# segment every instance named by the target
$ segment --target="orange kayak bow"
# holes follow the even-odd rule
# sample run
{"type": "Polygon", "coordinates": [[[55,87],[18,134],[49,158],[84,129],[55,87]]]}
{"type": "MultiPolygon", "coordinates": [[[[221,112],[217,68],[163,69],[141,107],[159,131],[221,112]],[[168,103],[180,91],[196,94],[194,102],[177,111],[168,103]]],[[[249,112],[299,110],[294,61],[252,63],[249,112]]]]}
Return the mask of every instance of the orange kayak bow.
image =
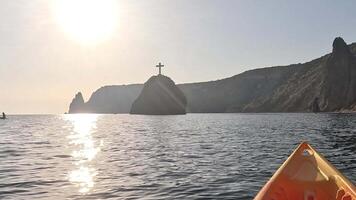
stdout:
{"type": "Polygon", "coordinates": [[[356,187],[321,155],[306,142],[302,142],[298,147],[276,172],[260,191],[255,198],[255,200],[356,200],[356,187]]]}

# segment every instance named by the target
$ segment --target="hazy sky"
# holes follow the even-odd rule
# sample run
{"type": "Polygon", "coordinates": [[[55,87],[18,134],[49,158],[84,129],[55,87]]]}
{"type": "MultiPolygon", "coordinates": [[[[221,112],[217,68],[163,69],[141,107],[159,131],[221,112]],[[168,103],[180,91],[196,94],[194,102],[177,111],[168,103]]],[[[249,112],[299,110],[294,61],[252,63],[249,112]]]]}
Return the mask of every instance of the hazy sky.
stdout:
{"type": "MultiPolygon", "coordinates": [[[[249,69],[279,65],[283,65],[308,61],[330,52],[332,40],[337,36],[341,36],[349,43],[356,42],[356,1],[312,0],[297,1],[275,0],[268,1],[210,0],[137,0],[117,1],[117,20],[112,36],[103,41],[88,45],[78,42],[66,32],[54,18],[53,0],[0,0],[0,110],[9,113],[62,113],[66,111],[71,100],[77,91],[82,91],[87,101],[93,91],[104,85],[142,83],[158,71],[153,66],[161,60],[166,66],[162,71],[177,83],[213,80],[231,76],[249,69]]],[[[79,16],[82,9],[77,10],[79,16]]],[[[84,11],[86,5],[82,4],[84,11]]]]}

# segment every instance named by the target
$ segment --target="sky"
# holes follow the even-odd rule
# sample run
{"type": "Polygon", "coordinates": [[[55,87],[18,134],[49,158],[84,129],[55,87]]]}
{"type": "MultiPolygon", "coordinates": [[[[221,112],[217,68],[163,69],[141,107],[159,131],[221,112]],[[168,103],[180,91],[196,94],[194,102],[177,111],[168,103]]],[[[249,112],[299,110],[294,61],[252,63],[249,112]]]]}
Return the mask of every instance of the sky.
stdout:
{"type": "Polygon", "coordinates": [[[111,11],[99,12],[89,10],[90,16],[83,17],[88,5],[82,0],[73,0],[81,3],[67,3],[62,5],[61,18],[68,20],[62,23],[58,16],[57,0],[0,0],[0,110],[10,114],[52,114],[65,112],[76,92],[81,91],[86,101],[94,91],[104,85],[143,83],[151,76],[157,73],[156,64],[161,61],[165,66],[162,70],[164,74],[170,77],[177,83],[197,82],[213,80],[229,77],[250,69],[306,62],[330,52],[333,39],[339,35],[348,43],[356,42],[356,1],[312,0],[301,0],[297,1],[275,0],[268,1],[248,0],[116,0],[111,11]],[[111,23],[108,34],[103,39],[90,43],[81,41],[86,35],[102,30],[107,21],[111,23]],[[79,24],[68,24],[72,22],[92,26],[75,37],[65,27],[72,29],[78,28],[79,24]],[[92,20],[88,24],[87,19],[92,20]]]}

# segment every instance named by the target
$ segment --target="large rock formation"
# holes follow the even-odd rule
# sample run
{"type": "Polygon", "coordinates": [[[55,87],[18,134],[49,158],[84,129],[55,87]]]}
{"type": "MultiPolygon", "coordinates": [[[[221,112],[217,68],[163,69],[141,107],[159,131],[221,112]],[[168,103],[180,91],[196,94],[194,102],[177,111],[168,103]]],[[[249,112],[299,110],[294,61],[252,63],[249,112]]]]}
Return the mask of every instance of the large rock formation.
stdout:
{"type": "Polygon", "coordinates": [[[168,76],[158,75],[157,76],[153,76],[145,83],[143,88],[140,94],[137,99],[133,103],[131,109],[130,114],[138,114],[161,115],[166,115],[185,114],[187,101],[185,96],[183,93],[168,76]]]}
{"type": "Polygon", "coordinates": [[[356,102],[355,94],[356,88],[355,82],[356,80],[356,71],[355,57],[351,52],[349,48],[341,38],[336,38],[333,43],[333,49],[332,53],[294,68],[294,72],[289,75],[283,84],[281,84],[267,96],[255,99],[250,103],[244,107],[242,111],[255,112],[303,112],[312,111],[311,105],[315,102],[315,99],[318,98],[320,112],[327,112],[338,111],[350,107],[352,103],[356,102]]]}
{"type": "MultiPolygon", "coordinates": [[[[326,55],[306,63],[283,66],[265,68],[252,70],[224,79],[215,81],[196,83],[183,84],[177,85],[185,95],[187,99],[187,112],[281,112],[312,112],[313,108],[322,112],[337,111],[356,111],[356,66],[355,62],[356,48],[356,43],[350,45],[346,45],[342,38],[335,38],[333,45],[332,53],[326,55]]],[[[104,87],[95,92],[86,104],[86,108],[89,112],[108,113],[118,113],[118,111],[128,113],[133,102],[137,97],[142,89],[143,85],[116,86],[104,87]],[[123,101],[127,103],[122,104],[123,101]]]]}
{"type": "Polygon", "coordinates": [[[349,48],[342,38],[337,38],[334,40],[332,53],[327,59],[323,73],[323,82],[320,94],[321,98],[321,111],[331,111],[349,108],[356,102],[356,58],[351,52],[349,48]]]}
{"type": "MultiPolygon", "coordinates": [[[[91,96],[84,106],[79,107],[85,107],[86,112],[91,113],[111,114],[126,113],[130,113],[131,106],[134,101],[138,96],[143,88],[143,84],[132,84],[128,85],[118,85],[104,86],[96,90],[91,96]]],[[[69,110],[70,113],[75,113],[76,106],[71,106],[69,110]]]]}
{"type": "Polygon", "coordinates": [[[103,87],[94,92],[91,96],[89,100],[86,104],[87,107],[90,112],[97,113],[129,113],[131,106],[133,102],[138,96],[142,89],[143,85],[141,84],[133,84],[131,85],[109,86],[103,87]]]}
{"type": "Polygon", "coordinates": [[[75,96],[71,103],[69,107],[69,109],[68,113],[84,113],[85,111],[85,104],[83,96],[81,92],[78,92],[75,96]]]}
{"type": "Polygon", "coordinates": [[[325,112],[345,110],[351,110],[352,102],[356,103],[354,92],[356,92],[356,76],[355,71],[356,67],[355,62],[356,44],[352,44],[349,48],[341,38],[336,38],[334,42],[332,53],[306,63],[293,65],[267,68],[248,71],[230,78],[212,82],[182,85],[181,88],[188,100],[188,112],[308,112],[312,111],[312,105],[315,99],[318,98],[320,111],[325,112]]]}

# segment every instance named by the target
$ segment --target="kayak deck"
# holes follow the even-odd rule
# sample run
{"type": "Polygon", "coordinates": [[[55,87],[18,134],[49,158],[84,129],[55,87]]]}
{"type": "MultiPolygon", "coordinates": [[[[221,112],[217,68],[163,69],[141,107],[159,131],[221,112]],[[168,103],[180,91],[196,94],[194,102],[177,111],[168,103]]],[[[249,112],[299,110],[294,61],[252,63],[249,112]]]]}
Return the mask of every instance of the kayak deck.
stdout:
{"type": "Polygon", "coordinates": [[[277,171],[256,196],[254,200],[356,200],[355,186],[345,177],[321,155],[307,143],[303,142],[298,147],[277,171]]]}

